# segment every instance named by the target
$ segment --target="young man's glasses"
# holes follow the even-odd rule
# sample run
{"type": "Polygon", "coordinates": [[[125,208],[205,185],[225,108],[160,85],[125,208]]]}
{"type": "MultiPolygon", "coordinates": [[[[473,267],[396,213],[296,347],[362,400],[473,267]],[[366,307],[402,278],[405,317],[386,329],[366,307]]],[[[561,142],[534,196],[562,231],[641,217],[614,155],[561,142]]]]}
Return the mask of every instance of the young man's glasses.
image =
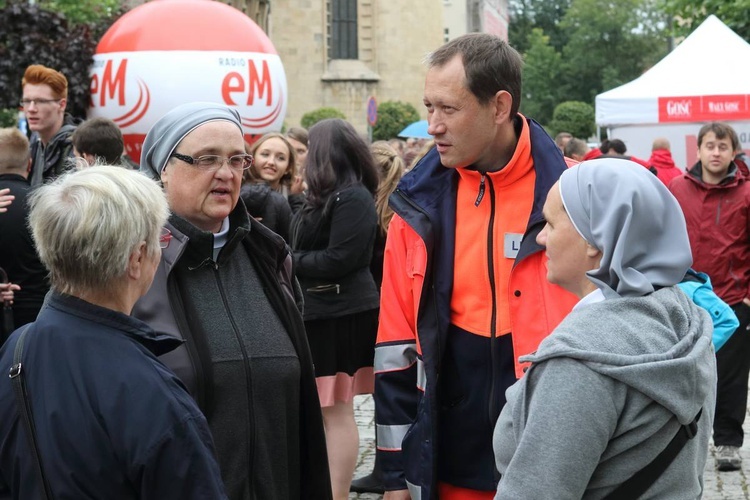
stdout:
{"type": "Polygon", "coordinates": [[[61,99],[23,99],[20,101],[20,105],[25,108],[27,108],[33,104],[37,106],[43,106],[48,105],[55,102],[59,102],[61,99]]]}

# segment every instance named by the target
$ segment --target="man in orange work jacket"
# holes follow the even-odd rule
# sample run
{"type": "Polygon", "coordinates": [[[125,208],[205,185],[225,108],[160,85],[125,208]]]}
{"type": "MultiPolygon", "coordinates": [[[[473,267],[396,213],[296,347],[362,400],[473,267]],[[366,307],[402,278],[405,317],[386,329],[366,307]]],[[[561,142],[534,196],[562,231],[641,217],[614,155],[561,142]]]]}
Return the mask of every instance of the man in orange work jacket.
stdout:
{"type": "Polygon", "coordinates": [[[544,251],[534,240],[544,225],[541,209],[548,191],[567,166],[554,142],[537,123],[519,115],[522,61],[518,53],[499,38],[485,34],[471,34],[454,39],[430,55],[423,97],[436,147],[404,178],[389,201],[396,214],[390,225],[386,244],[379,330],[375,356],[377,445],[386,487],[385,499],[492,498],[498,481],[492,446],[492,430],[505,400],[505,390],[524,373],[517,357],[530,353],[570,310],[578,299],[547,281],[544,251]]]}

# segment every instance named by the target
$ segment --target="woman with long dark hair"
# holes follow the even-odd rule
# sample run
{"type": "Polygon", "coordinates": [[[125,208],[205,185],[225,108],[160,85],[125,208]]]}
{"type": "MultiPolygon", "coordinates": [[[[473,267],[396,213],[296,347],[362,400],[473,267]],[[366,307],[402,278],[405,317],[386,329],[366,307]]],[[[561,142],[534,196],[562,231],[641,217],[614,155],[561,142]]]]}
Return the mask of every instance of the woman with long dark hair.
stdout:
{"type": "Polygon", "coordinates": [[[379,301],[378,291],[369,268],[378,224],[374,195],[378,187],[378,175],[368,146],[349,123],[339,119],[330,119],[319,122],[310,129],[308,154],[306,162],[307,198],[305,205],[293,218],[291,235],[296,271],[305,299],[304,320],[315,367],[315,372],[325,427],[334,498],[346,499],[357,459],[359,439],[353,412],[353,395],[371,393],[373,389],[373,363],[379,301]]]}

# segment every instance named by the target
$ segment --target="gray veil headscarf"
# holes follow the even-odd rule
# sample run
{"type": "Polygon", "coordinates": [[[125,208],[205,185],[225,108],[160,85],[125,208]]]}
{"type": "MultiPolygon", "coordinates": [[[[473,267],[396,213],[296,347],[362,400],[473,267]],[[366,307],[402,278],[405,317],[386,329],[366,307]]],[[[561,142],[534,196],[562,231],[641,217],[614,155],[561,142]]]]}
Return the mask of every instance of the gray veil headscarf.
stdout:
{"type": "Polygon", "coordinates": [[[142,147],[140,166],[140,171],[155,180],[161,180],[161,173],[178,144],[191,132],[200,126],[211,121],[224,120],[235,123],[242,133],[242,127],[239,112],[225,105],[207,102],[194,102],[181,105],[173,109],[157,121],[148,132],[142,147]]]}
{"type": "Polygon", "coordinates": [[[567,170],[560,178],[559,186],[563,204],[574,226],[587,242],[602,252],[600,267],[586,273],[590,280],[609,298],[646,295],[661,287],[679,284],[693,261],[684,216],[677,201],[660,180],[641,165],[625,159],[606,158],[586,161],[567,170]]]}

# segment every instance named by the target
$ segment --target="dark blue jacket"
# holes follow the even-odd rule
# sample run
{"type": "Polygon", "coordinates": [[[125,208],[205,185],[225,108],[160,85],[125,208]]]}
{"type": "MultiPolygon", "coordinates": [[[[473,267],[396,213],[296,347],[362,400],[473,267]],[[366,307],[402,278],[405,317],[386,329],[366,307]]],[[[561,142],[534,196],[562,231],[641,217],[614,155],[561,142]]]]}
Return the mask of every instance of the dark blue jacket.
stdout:
{"type": "MultiPolygon", "coordinates": [[[[178,379],[155,356],[176,347],[181,342],[170,337],[157,335],[141,321],[115,311],[96,306],[75,297],[54,293],[36,321],[30,324],[25,338],[22,362],[34,420],[43,469],[56,499],[226,499],[206,420],[178,379]]],[[[2,375],[0,385],[0,481],[9,487],[15,499],[41,498],[41,487],[31,455],[25,427],[19,415],[11,379],[2,375]]],[[[12,364],[20,328],[10,338],[0,351],[0,374],[7,374],[12,364]]]]}

